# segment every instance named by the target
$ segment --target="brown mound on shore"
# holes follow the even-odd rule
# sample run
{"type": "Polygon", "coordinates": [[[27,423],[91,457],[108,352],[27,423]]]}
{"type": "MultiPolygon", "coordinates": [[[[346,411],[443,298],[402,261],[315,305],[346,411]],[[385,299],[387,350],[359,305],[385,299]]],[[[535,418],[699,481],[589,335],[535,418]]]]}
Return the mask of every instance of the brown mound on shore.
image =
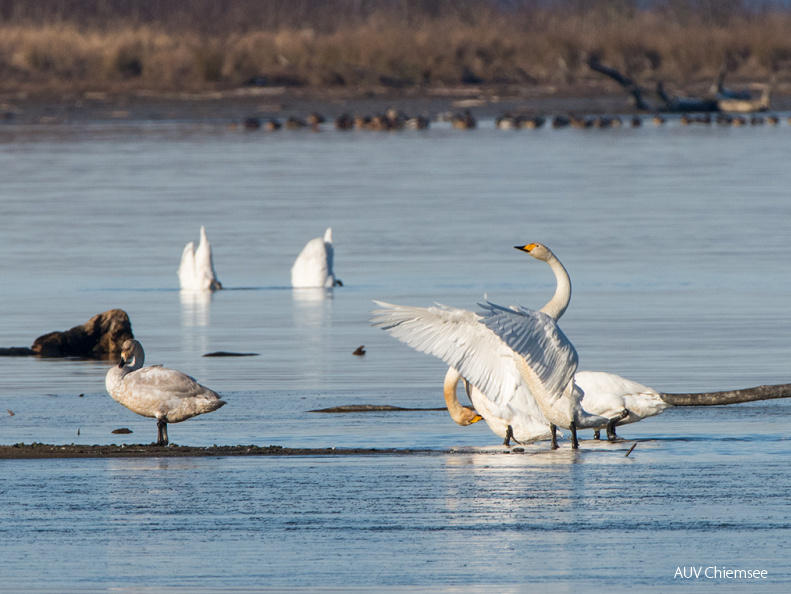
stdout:
{"type": "Polygon", "coordinates": [[[345,448],[286,448],[276,445],[262,446],[248,445],[200,447],[179,446],[177,445],[163,446],[135,444],[127,445],[57,445],[33,443],[31,444],[0,445],[0,459],[92,458],[139,457],[214,457],[237,456],[329,456],[352,455],[404,455],[438,453],[434,451],[407,449],[345,448]]]}

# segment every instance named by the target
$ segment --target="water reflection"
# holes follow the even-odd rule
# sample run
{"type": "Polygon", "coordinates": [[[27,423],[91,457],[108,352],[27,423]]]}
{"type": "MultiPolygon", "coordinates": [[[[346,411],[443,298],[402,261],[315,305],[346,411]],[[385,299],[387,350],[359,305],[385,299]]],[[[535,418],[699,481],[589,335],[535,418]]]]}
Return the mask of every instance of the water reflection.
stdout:
{"type": "Polygon", "coordinates": [[[315,328],[325,326],[328,322],[331,309],[331,304],[334,297],[332,289],[324,288],[300,288],[292,290],[293,304],[293,317],[295,325],[302,328],[315,328]]]}
{"type": "Polygon", "coordinates": [[[182,327],[205,327],[209,325],[210,321],[209,309],[211,304],[213,293],[212,291],[197,291],[181,290],[179,294],[182,307],[182,327]]]}

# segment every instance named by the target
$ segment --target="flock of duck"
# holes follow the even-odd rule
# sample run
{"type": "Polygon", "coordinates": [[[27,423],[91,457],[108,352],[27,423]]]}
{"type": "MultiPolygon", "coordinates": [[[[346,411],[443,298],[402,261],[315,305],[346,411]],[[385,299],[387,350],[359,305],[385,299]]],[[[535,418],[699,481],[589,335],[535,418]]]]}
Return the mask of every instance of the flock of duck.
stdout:
{"type": "MultiPolygon", "coordinates": [[[[570,430],[572,448],[578,448],[577,429],[593,429],[595,439],[604,428],[610,441],[617,438],[615,427],[661,413],[669,406],[655,390],[611,373],[577,371],[578,353],[557,324],[570,303],[571,281],[565,268],[549,248],[536,242],[517,248],[550,266],[558,284],[552,299],[538,311],[517,307],[505,307],[489,302],[480,304],[480,313],[438,305],[426,308],[395,305],[377,301],[371,323],[415,349],[438,357],[449,366],[444,382],[444,397],[450,417],[462,427],[483,420],[505,445],[522,444],[550,438],[553,449],[557,447],[557,428],[570,430]],[[462,382],[473,407],[461,405],[457,397],[458,383],[462,382]]],[[[106,374],[106,389],[113,399],[139,415],[157,419],[157,445],[168,445],[167,425],[217,410],[225,404],[218,394],[184,373],[160,366],[143,367],[145,354],[141,343],[130,339],[123,344],[120,363],[106,374]]],[[[331,288],[342,284],[333,273],[332,229],[328,228],[323,236],[308,241],[291,268],[292,288],[331,288]]],[[[214,291],[222,288],[214,269],[211,248],[205,229],[201,226],[199,245],[189,242],[184,248],[178,274],[182,291],[214,291]]]]}
{"type": "MultiPolygon", "coordinates": [[[[603,128],[640,127],[645,121],[659,127],[668,121],[666,117],[660,114],[645,117],[637,115],[622,118],[616,115],[584,116],[574,114],[549,116],[530,114],[515,114],[506,113],[495,118],[494,123],[496,128],[505,130],[550,128],[603,128]]],[[[338,130],[364,130],[381,131],[416,130],[427,129],[430,125],[430,119],[424,116],[409,116],[396,109],[388,109],[385,113],[370,115],[358,115],[342,114],[334,119],[334,128],[338,130]]],[[[705,113],[701,114],[681,114],[677,119],[682,125],[699,124],[713,124],[738,127],[750,125],[779,125],[780,117],[774,114],[754,114],[705,113]]],[[[284,122],[276,118],[263,119],[252,117],[246,119],[243,126],[247,130],[260,130],[275,131],[283,128],[293,130],[305,129],[320,130],[329,121],[319,113],[313,113],[305,118],[290,115],[284,122]]],[[[441,114],[437,120],[450,122],[454,129],[474,129],[478,127],[478,121],[468,109],[463,112],[441,114]]]]}

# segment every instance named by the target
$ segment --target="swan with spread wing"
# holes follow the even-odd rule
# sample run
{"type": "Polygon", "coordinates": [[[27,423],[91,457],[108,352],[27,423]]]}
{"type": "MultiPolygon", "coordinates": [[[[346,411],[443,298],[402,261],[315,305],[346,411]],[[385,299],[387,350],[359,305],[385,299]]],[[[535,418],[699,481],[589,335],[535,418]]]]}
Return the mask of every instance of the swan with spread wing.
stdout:
{"type": "MultiPolygon", "coordinates": [[[[583,410],[609,419],[605,425],[594,427],[594,437],[599,438],[601,429],[605,429],[609,440],[617,439],[615,426],[634,422],[659,414],[671,405],[664,400],[656,390],[612,373],[596,371],[577,371],[574,376],[575,383],[584,393],[581,403],[583,410]]],[[[556,257],[550,257],[551,250],[536,243],[530,253],[538,259],[548,262],[554,272],[557,284],[555,293],[550,301],[540,310],[557,320],[564,314],[570,301],[570,280],[567,272],[556,257]]],[[[461,379],[457,371],[450,369],[446,378],[446,384],[444,390],[447,403],[457,391],[447,384],[455,378],[456,384],[461,379]]],[[[476,389],[464,383],[471,401],[485,404],[485,400],[476,389]]],[[[504,446],[510,441],[506,438],[504,446]]]]}
{"type": "MultiPolygon", "coordinates": [[[[487,301],[479,313],[438,305],[427,309],[376,302],[382,308],[374,311],[372,322],[411,347],[442,359],[472,386],[470,393],[487,406],[483,411],[473,399],[473,404],[495,432],[508,441],[510,437],[519,442],[534,441],[550,435],[553,449],[557,447],[556,426],[571,430],[572,448],[578,448],[577,429],[605,426],[611,419],[589,413],[581,407],[582,392],[573,381],[579,360],[576,351],[556,322],[568,306],[571,292],[570,280],[563,266],[550,250],[541,244],[533,243],[516,248],[540,260],[546,261],[564,282],[560,283],[552,300],[540,312],[520,307],[503,307],[487,301]]],[[[622,418],[626,410],[615,416],[622,418]]]]}

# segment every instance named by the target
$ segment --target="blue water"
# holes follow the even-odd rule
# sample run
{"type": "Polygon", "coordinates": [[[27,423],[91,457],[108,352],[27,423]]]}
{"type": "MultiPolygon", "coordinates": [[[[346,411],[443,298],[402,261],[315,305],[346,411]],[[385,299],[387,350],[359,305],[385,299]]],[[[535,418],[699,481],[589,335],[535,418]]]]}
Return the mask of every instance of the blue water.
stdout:
{"type": "MultiPolygon", "coordinates": [[[[528,583],[562,592],[586,586],[623,590],[692,587],[673,575],[680,566],[768,570],[765,580],[695,579],[695,586],[784,592],[791,570],[787,554],[791,523],[788,425],[789,403],[777,401],[718,408],[676,409],[618,431],[628,441],[615,445],[584,440],[580,454],[539,444],[511,454],[483,423],[462,429],[440,410],[328,415],[307,411],[346,404],[384,404],[422,408],[441,406],[442,362],[405,347],[368,323],[372,300],[471,308],[486,295],[494,302],[539,307],[551,297],[555,280],[547,267],[512,248],[535,240],[548,244],[569,269],[575,293],[561,326],[580,352],[580,368],[614,372],[666,392],[708,391],[788,382],[791,264],[788,249],[791,126],[734,128],[667,126],[637,129],[500,131],[486,121],[475,131],[461,132],[440,123],[428,131],[397,133],[244,133],[221,127],[174,124],[0,129],[0,346],[29,346],[39,334],[70,328],[111,307],[126,309],[149,362],[183,370],[222,394],[227,407],[169,428],[171,442],[185,445],[240,444],[324,447],[424,448],[435,453],[414,456],[303,458],[0,461],[0,551],[3,591],[95,590],[202,591],[358,588],[522,592],[528,583]],[[345,286],[317,295],[288,289],[290,266],[306,241],[333,227],[336,269],[345,286]],[[223,290],[202,301],[180,295],[176,270],[184,243],[197,239],[200,224],[207,228],[223,290]],[[254,358],[202,358],[217,350],[259,353],[254,358]],[[365,357],[350,354],[365,344],[365,357]]],[[[108,362],[0,358],[0,443],[151,443],[155,424],[119,406],[103,391],[108,362]]]]}

